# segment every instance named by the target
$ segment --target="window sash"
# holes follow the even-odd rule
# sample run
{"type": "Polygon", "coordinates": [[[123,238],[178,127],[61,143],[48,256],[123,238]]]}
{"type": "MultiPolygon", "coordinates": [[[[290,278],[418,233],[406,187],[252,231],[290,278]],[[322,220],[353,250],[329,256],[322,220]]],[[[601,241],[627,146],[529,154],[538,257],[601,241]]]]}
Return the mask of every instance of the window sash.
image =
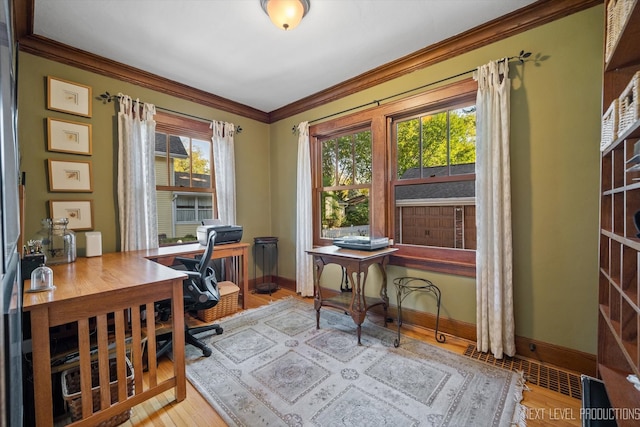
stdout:
{"type": "Polygon", "coordinates": [[[165,148],[164,153],[160,153],[156,150],[157,165],[156,172],[156,190],[163,195],[158,201],[158,221],[159,233],[168,237],[168,242],[174,241],[179,238],[183,240],[187,236],[195,237],[197,225],[204,219],[217,217],[217,207],[215,201],[215,176],[212,143],[212,130],[209,123],[158,111],[155,117],[157,133],[185,137],[188,141],[187,153],[191,152],[192,146],[201,147],[207,147],[207,152],[204,157],[208,158],[207,166],[209,173],[204,176],[192,173],[192,167],[185,174],[185,182],[181,182],[182,186],[176,184],[175,174],[172,173],[171,162],[176,158],[185,158],[184,152],[181,156],[171,154],[169,146],[165,148]],[[172,198],[181,192],[187,192],[202,201],[196,207],[183,208],[172,202],[172,198]]]}
{"type": "MultiPolygon", "coordinates": [[[[477,83],[469,78],[410,97],[328,121],[312,125],[310,129],[310,139],[313,183],[314,245],[331,245],[331,240],[321,238],[319,214],[319,189],[332,189],[322,187],[322,176],[318,173],[321,156],[321,146],[320,141],[366,127],[371,128],[372,152],[372,178],[370,186],[370,232],[372,236],[393,236],[395,229],[394,201],[391,199],[397,185],[395,164],[389,160],[395,157],[395,149],[391,143],[392,121],[416,115],[421,112],[449,109],[457,105],[474,102],[477,90],[477,83]]],[[[423,269],[471,277],[475,277],[475,251],[471,250],[407,245],[394,245],[399,250],[391,256],[391,264],[412,268],[423,269]]],[[[456,175],[455,180],[475,180],[475,174],[456,175]]],[[[451,180],[451,176],[426,178],[432,182],[451,180]]],[[[412,184],[415,180],[406,180],[401,184],[412,184]]],[[[422,179],[414,182],[426,182],[422,179]]]]}

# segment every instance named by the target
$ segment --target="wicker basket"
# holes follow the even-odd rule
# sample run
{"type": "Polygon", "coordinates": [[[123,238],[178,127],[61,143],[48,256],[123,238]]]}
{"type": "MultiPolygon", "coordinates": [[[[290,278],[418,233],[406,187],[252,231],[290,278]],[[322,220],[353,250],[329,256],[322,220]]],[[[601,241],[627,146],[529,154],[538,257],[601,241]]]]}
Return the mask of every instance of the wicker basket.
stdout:
{"type": "Polygon", "coordinates": [[[602,118],[601,137],[601,145],[600,147],[603,152],[618,136],[618,99],[614,99],[614,100],[610,106],[604,114],[602,118]]]}
{"type": "Polygon", "coordinates": [[[619,109],[618,133],[621,134],[634,124],[640,118],[640,104],[638,101],[640,75],[640,71],[635,73],[635,74],[625,89],[621,94],[619,98],[618,111],[619,109]]]}
{"type": "Polygon", "coordinates": [[[606,22],[605,45],[605,62],[608,62],[614,50],[615,45],[619,34],[617,12],[618,14],[618,4],[621,0],[611,0],[607,3],[606,12],[606,22]]]}
{"type": "Polygon", "coordinates": [[[211,322],[222,317],[235,313],[238,307],[238,301],[239,287],[232,282],[228,281],[223,281],[218,283],[218,287],[220,292],[220,300],[214,307],[207,309],[197,311],[197,317],[201,320],[207,322],[211,322]]]}
{"type": "MultiPolygon", "coordinates": [[[[80,370],[78,366],[70,369],[63,371],[61,378],[63,398],[68,406],[71,416],[71,420],[74,422],[82,419],[82,402],[80,388],[80,370]]],[[[99,373],[98,368],[98,360],[92,362],[91,369],[93,412],[99,411],[101,407],[100,400],[99,373]]],[[[111,402],[115,404],[118,400],[117,363],[115,359],[109,359],[110,384],[111,402]]],[[[119,425],[130,419],[131,410],[129,409],[110,418],[98,424],[97,427],[110,427],[119,425]]],[[[127,381],[127,390],[128,396],[132,396],[134,392],[134,387],[133,368],[128,358],[125,358],[126,363],[127,381]]]]}
{"type": "Polygon", "coordinates": [[[610,0],[607,4],[607,8],[606,12],[607,16],[606,23],[605,48],[605,62],[609,61],[614,51],[620,35],[625,26],[633,5],[633,0],[610,0]]]}

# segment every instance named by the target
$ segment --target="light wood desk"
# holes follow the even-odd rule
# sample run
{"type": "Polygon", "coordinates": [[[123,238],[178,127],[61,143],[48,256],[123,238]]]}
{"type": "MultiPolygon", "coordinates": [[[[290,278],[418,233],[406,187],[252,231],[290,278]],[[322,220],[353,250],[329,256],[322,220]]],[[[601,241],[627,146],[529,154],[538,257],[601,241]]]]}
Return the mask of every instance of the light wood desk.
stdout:
{"type": "MultiPolygon", "coordinates": [[[[249,290],[248,257],[249,243],[232,243],[228,244],[216,244],[211,259],[224,259],[230,261],[225,264],[226,274],[225,280],[233,282],[239,286],[241,290],[241,296],[242,308],[247,309],[247,301],[249,290]]],[[[167,266],[173,265],[174,258],[178,256],[185,257],[193,257],[204,252],[205,247],[197,243],[183,245],[169,246],[139,252],[141,256],[167,266]]]]}
{"type": "MultiPolygon", "coordinates": [[[[119,252],[92,258],[79,258],[73,263],[53,266],[55,290],[28,294],[29,283],[25,285],[23,309],[30,314],[33,354],[33,370],[36,425],[53,426],[50,341],[49,328],[76,322],[78,331],[78,348],[80,363],[80,386],[82,402],[82,419],[73,426],[93,426],[171,388],[175,388],[175,400],[179,402],[186,398],[183,290],[184,274],[146,259],[137,252],[119,252]],[[159,384],[157,377],[157,362],[154,351],[147,351],[148,382],[143,384],[143,363],[142,346],[144,323],[142,314],[154,313],[154,302],[172,299],[172,329],[181,332],[173,335],[173,351],[174,375],[159,384]],[[93,413],[91,375],[92,347],[97,350],[99,372],[100,409],[93,413]],[[126,336],[130,336],[135,389],[133,396],[127,396],[126,381],[126,336]],[[117,363],[118,402],[111,405],[108,360],[115,356],[117,363]],[[141,306],[147,311],[142,313],[141,306]]],[[[155,330],[154,316],[146,316],[146,330],[155,330]]],[[[155,334],[148,334],[148,349],[155,349],[155,334]]]]}
{"type": "Polygon", "coordinates": [[[389,303],[387,292],[387,283],[386,266],[388,262],[389,255],[398,250],[394,248],[388,248],[372,251],[365,251],[345,249],[334,246],[325,246],[312,249],[305,252],[313,256],[314,264],[314,307],[316,311],[317,328],[319,329],[320,310],[322,306],[327,306],[347,310],[357,326],[358,345],[361,345],[361,326],[366,316],[366,312],[371,308],[378,305],[383,305],[385,326],[387,319],[387,310],[389,303]],[[323,299],[320,284],[320,278],[325,265],[331,263],[337,264],[346,270],[347,276],[352,285],[352,294],[341,294],[334,298],[323,299]],[[380,298],[365,297],[365,287],[369,266],[377,264],[382,276],[382,281],[380,291],[380,298]]]}

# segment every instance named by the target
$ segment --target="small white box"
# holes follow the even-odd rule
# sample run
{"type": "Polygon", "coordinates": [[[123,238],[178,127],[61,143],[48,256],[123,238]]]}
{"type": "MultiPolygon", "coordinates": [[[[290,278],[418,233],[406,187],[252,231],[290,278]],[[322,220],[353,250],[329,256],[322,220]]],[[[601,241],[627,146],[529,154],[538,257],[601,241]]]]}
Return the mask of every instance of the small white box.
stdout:
{"type": "Polygon", "coordinates": [[[86,240],[86,257],[102,256],[102,245],[101,232],[85,232],[86,240]]]}

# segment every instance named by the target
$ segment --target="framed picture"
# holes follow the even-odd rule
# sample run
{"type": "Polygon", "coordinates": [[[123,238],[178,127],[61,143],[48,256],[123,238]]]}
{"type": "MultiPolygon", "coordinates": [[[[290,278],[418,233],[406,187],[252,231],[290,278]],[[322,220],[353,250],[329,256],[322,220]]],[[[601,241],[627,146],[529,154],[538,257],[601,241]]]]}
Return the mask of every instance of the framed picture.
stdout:
{"type": "Polygon", "coordinates": [[[47,118],[48,140],[48,150],[53,151],[77,154],[92,155],[92,124],[79,123],[60,119],[47,118]]]}
{"type": "Polygon", "coordinates": [[[91,162],[87,161],[65,161],[48,159],[49,175],[49,191],[54,192],[92,192],[91,162]]]}
{"type": "Polygon", "coordinates": [[[74,230],[89,230],[93,229],[93,200],[49,200],[50,218],[68,218],[68,228],[74,230]]]}
{"type": "Polygon", "coordinates": [[[91,117],[92,113],[92,106],[91,101],[92,91],[91,87],[67,81],[55,77],[47,76],[48,86],[48,92],[47,107],[48,109],[86,117],[91,117]]]}

